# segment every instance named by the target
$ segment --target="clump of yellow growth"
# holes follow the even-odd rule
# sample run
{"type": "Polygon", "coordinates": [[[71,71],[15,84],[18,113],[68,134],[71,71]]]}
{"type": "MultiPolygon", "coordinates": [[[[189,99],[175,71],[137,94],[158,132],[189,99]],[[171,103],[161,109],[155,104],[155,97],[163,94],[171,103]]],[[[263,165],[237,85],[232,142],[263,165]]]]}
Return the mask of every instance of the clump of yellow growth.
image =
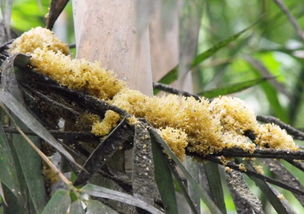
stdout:
{"type": "Polygon", "coordinates": [[[177,156],[179,158],[182,160],[184,159],[185,153],[185,149],[187,146],[187,134],[184,132],[180,130],[175,129],[170,127],[167,127],[163,129],[160,129],[160,134],[162,138],[166,141],[172,150],[177,156]]]}
{"type": "Polygon", "coordinates": [[[31,63],[34,67],[39,68],[38,71],[50,77],[58,82],[63,85],[73,89],[79,90],[83,90],[94,96],[95,96],[101,99],[110,99],[114,96],[124,87],[124,83],[116,78],[113,73],[105,70],[100,67],[99,63],[95,62],[95,63],[88,62],[82,59],[73,59],[72,60],[70,56],[66,56],[59,52],[55,52],[51,50],[46,50],[38,48],[34,50],[31,54],[31,63]]]}
{"type": "Polygon", "coordinates": [[[260,146],[268,148],[281,149],[297,150],[298,148],[294,143],[294,142],[291,136],[287,134],[285,130],[283,130],[278,126],[274,124],[264,124],[259,126],[259,130],[257,133],[257,137],[256,141],[260,146]]]}
{"type": "Polygon", "coordinates": [[[53,32],[50,31],[44,28],[38,27],[37,27],[28,32],[26,32],[20,37],[15,40],[12,45],[11,48],[12,53],[21,53],[28,54],[26,53],[32,54],[35,49],[39,48],[44,50],[48,50],[61,53],[65,55],[69,54],[69,49],[67,45],[54,36],[53,32]]]}
{"type": "Polygon", "coordinates": [[[246,172],[247,170],[246,166],[242,163],[238,165],[239,169],[242,171],[246,172]]]}
{"type": "Polygon", "coordinates": [[[253,165],[254,168],[257,172],[258,173],[263,175],[264,174],[264,170],[263,166],[259,165],[253,165]]]}
{"type": "Polygon", "coordinates": [[[101,122],[99,121],[95,121],[97,122],[93,123],[91,132],[96,135],[98,136],[102,136],[108,134],[116,125],[120,118],[120,115],[111,110],[109,110],[105,113],[105,117],[101,122]]]}
{"type": "Polygon", "coordinates": [[[258,124],[255,118],[256,117],[254,113],[248,109],[248,108],[242,100],[235,98],[225,96],[227,97],[220,97],[213,100],[210,106],[210,107],[212,114],[218,117],[224,129],[228,130],[232,130],[239,134],[244,134],[245,130],[250,130],[254,131],[258,128],[258,124]]]}
{"type": "MultiPolygon", "coordinates": [[[[183,97],[175,95],[171,95],[160,97],[149,97],[144,95],[138,91],[129,89],[123,81],[118,80],[112,72],[102,69],[98,63],[93,63],[79,59],[72,59],[67,54],[66,46],[57,39],[50,31],[40,28],[36,28],[24,34],[13,43],[11,50],[14,53],[22,53],[31,55],[31,64],[40,72],[55,80],[59,83],[72,89],[82,90],[94,96],[120,108],[134,116],[128,120],[131,123],[137,123],[136,117],[144,118],[151,123],[154,127],[159,129],[163,138],[177,155],[182,159],[185,153],[185,146],[191,151],[203,154],[208,154],[219,151],[226,148],[232,148],[236,147],[248,151],[254,151],[256,144],[262,147],[267,147],[285,149],[298,149],[290,136],[278,127],[272,124],[260,125],[256,121],[254,113],[248,109],[242,101],[236,98],[226,97],[222,97],[215,99],[211,102],[204,98],[197,100],[191,97],[183,97]],[[249,130],[258,137],[253,144],[244,134],[249,130]]],[[[101,136],[109,133],[116,125],[120,119],[119,115],[112,111],[107,111],[103,120],[93,120],[92,133],[101,136]]]]}

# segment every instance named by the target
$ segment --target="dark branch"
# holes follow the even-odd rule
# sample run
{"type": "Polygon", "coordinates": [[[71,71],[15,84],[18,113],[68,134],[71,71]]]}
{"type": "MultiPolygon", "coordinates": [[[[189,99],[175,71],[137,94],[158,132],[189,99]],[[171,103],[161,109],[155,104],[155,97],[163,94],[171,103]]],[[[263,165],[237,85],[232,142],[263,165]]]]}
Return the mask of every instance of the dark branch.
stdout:
{"type": "Polygon", "coordinates": [[[207,159],[215,163],[228,167],[237,171],[239,171],[249,176],[253,176],[257,178],[265,181],[271,184],[273,184],[280,187],[290,191],[296,193],[300,195],[304,195],[304,192],[301,190],[293,187],[285,183],[283,183],[280,181],[263,175],[249,169],[243,170],[244,169],[240,169],[239,165],[233,162],[229,162],[225,164],[221,162],[222,161],[215,157],[209,157],[207,159]]]}
{"type": "Polygon", "coordinates": [[[156,82],[153,82],[153,88],[155,89],[159,89],[159,90],[167,92],[172,94],[181,95],[187,97],[193,97],[198,100],[200,100],[200,96],[193,94],[192,94],[188,92],[179,90],[169,86],[168,85],[156,82]]]}
{"type": "MultiPolygon", "coordinates": [[[[55,137],[61,139],[70,139],[79,140],[98,139],[97,137],[90,132],[69,131],[50,130],[48,131],[55,137]]],[[[4,127],[4,131],[8,133],[16,134],[20,134],[19,133],[15,128],[11,127],[4,127]]],[[[25,131],[24,130],[25,134],[35,136],[37,134],[31,131],[25,131]]]]}
{"type": "Polygon", "coordinates": [[[193,156],[199,156],[202,158],[210,158],[218,156],[231,157],[247,157],[264,158],[268,158],[285,159],[290,160],[288,159],[304,160],[304,151],[300,150],[301,151],[280,150],[272,149],[255,149],[255,151],[251,153],[238,148],[233,148],[235,149],[225,149],[219,152],[213,154],[209,154],[204,156],[193,152],[187,151],[187,154],[193,156]]]}

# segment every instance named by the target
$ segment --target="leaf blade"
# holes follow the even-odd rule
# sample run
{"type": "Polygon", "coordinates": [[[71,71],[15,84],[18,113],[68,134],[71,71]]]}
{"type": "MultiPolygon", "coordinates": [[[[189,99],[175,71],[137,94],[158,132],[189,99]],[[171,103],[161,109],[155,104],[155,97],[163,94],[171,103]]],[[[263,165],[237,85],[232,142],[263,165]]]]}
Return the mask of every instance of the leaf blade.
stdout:
{"type": "Polygon", "coordinates": [[[144,201],[141,200],[131,195],[121,192],[117,191],[91,184],[87,184],[80,190],[83,192],[95,197],[105,198],[117,201],[124,203],[141,208],[150,212],[153,214],[162,214],[164,213],[144,201]]]}
{"type": "Polygon", "coordinates": [[[168,160],[163,156],[165,155],[162,151],[161,147],[155,142],[153,138],[151,138],[153,157],[154,164],[155,168],[155,178],[161,198],[163,203],[164,203],[165,209],[167,214],[173,214],[178,213],[177,207],[177,203],[176,198],[172,175],[170,169],[168,160]]]}
{"type": "Polygon", "coordinates": [[[42,213],[43,214],[65,214],[67,211],[71,203],[70,194],[69,196],[69,191],[61,189],[62,190],[57,190],[51,198],[50,200],[44,209],[42,213]]]}
{"type": "Polygon", "coordinates": [[[222,95],[226,95],[242,91],[249,88],[257,85],[271,78],[263,77],[265,78],[259,78],[251,80],[241,82],[233,84],[223,87],[210,90],[201,92],[198,93],[199,96],[203,96],[209,98],[213,98],[222,95]]]}

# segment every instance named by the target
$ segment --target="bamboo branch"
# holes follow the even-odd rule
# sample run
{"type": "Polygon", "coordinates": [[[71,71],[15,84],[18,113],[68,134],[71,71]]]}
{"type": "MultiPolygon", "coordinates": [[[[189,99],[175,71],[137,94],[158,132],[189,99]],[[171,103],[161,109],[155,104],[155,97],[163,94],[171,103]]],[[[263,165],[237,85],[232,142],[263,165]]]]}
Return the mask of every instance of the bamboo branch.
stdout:
{"type": "MultiPolygon", "coordinates": [[[[48,130],[54,137],[62,139],[67,139],[65,138],[78,140],[89,139],[98,139],[95,135],[90,132],[82,131],[83,132],[75,131],[68,131],[52,130],[48,130]]],[[[4,131],[8,133],[17,134],[19,133],[17,129],[13,127],[9,127],[5,126],[7,127],[3,127],[4,131]]],[[[37,136],[38,135],[31,131],[25,131],[24,133],[27,135],[37,136]]]]}
{"type": "Polygon", "coordinates": [[[199,156],[203,158],[211,158],[219,156],[230,157],[248,157],[265,158],[269,158],[284,159],[288,160],[293,159],[300,160],[304,160],[304,151],[300,150],[301,151],[280,150],[272,149],[255,149],[254,152],[248,152],[243,150],[239,148],[234,148],[232,149],[225,149],[219,152],[211,154],[205,155],[198,154],[194,152],[186,151],[187,155],[194,156],[199,156]]]}
{"type": "Polygon", "coordinates": [[[197,100],[200,100],[200,96],[193,94],[192,94],[188,92],[179,90],[169,86],[168,85],[156,82],[153,82],[153,88],[155,89],[159,89],[159,90],[167,92],[172,94],[181,95],[187,97],[193,97],[197,100]]]}
{"type": "Polygon", "coordinates": [[[253,176],[257,178],[265,181],[271,184],[273,184],[280,187],[290,191],[296,193],[300,195],[304,195],[304,191],[293,187],[285,183],[283,183],[280,181],[263,175],[249,169],[243,170],[244,169],[240,169],[239,165],[234,162],[222,163],[218,158],[214,157],[210,157],[206,159],[209,160],[215,163],[228,167],[237,171],[239,171],[249,176],[253,176]]]}

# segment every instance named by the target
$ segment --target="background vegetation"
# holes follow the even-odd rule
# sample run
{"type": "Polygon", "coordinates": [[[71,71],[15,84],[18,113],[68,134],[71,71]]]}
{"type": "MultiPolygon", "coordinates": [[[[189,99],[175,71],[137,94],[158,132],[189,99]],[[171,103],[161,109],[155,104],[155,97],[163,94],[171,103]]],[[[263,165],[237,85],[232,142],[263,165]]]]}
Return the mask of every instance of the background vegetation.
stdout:
{"type": "MultiPolygon", "coordinates": [[[[234,95],[243,99],[259,115],[272,115],[289,124],[299,129],[304,129],[304,120],[302,116],[304,112],[303,92],[304,88],[304,30],[304,4],[299,0],[285,0],[284,3],[288,10],[283,12],[279,1],[273,0],[252,0],[248,1],[238,0],[215,0],[191,1],[196,7],[194,19],[199,20],[199,35],[197,41],[191,41],[197,44],[197,55],[209,49],[214,48],[202,59],[196,58],[198,62],[192,72],[196,78],[195,87],[195,92],[201,94],[214,89],[210,97],[237,91],[234,95]],[[270,80],[264,82],[259,81],[264,77],[270,80]],[[290,14],[296,19],[291,21],[290,14]],[[238,33],[250,26],[245,32],[238,33]]],[[[44,26],[44,17],[48,10],[49,0],[15,0],[13,4],[11,25],[15,32],[19,34],[36,26],[44,26]]],[[[70,2],[64,11],[62,16],[54,29],[63,40],[70,44],[74,44],[74,36],[72,10],[70,2]]],[[[276,213],[261,191],[252,180],[247,179],[251,190],[260,198],[267,213],[276,213]]],[[[289,202],[290,206],[298,213],[304,213],[302,205],[290,192],[280,189],[280,191],[289,202]]],[[[227,213],[235,213],[235,206],[226,184],[223,182],[227,213]]],[[[281,162],[303,183],[303,172],[285,162],[281,162]]],[[[65,200],[67,193],[63,190],[56,193],[65,200]]],[[[160,80],[164,83],[169,83],[176,78],[172,77],[160,80]]],[[[201,207],[203,213],[208,211],[202,200],[201,207]]],[[[274,176],[269,170],[265,167],[266,176],[274,176]]],[[[185,16],[190,16],[195,10],[189,10],[185,16]]],[[[41,204],[45,203],[46,199],[42,198],[41,204]]],[[[37,192],[35,197],[43,193],[37,192]]],[[[43,211],[47,214],[52,212],[43,211]]]]}

